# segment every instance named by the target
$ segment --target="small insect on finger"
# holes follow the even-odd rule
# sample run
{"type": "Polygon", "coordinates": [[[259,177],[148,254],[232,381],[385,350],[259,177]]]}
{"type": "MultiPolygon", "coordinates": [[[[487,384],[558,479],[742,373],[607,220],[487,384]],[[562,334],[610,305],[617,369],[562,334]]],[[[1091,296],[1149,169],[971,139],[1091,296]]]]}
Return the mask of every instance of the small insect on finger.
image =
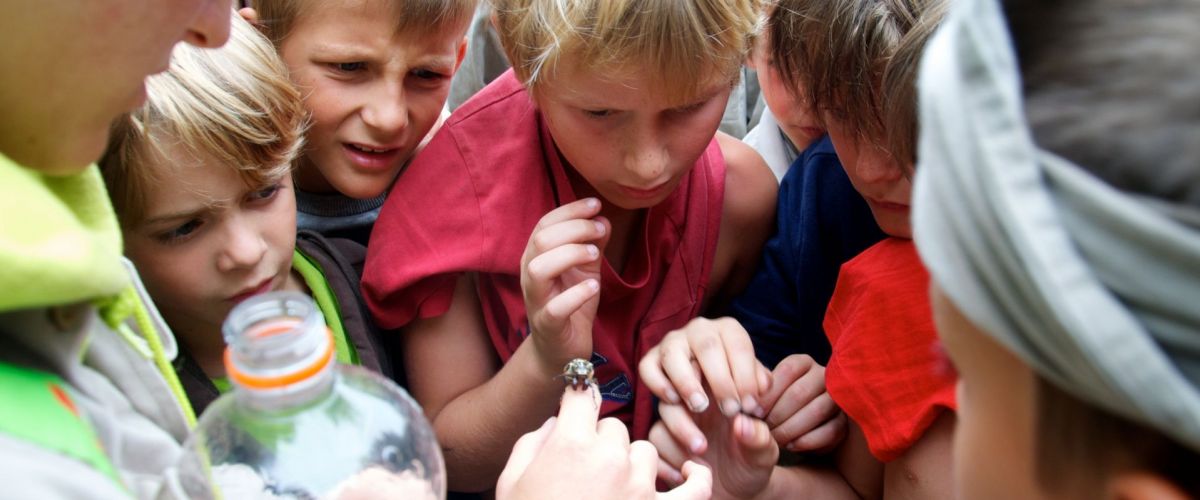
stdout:
{"type": "Polygon", "coordinates": [[[564,367],[561,376],[564,380],[565,384],[576,389],[589,388],[595,385],[594,370],[594,366],[590,361],[579,358],[575,358],[568,362],[564,367]]]}

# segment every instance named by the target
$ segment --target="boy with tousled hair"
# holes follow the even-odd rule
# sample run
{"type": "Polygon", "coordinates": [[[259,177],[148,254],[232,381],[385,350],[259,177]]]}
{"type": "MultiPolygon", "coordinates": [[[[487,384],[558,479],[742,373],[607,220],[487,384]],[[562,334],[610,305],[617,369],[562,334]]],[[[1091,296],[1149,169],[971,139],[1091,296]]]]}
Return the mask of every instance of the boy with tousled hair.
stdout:
{"type": "MultiPolygon", "coordinates": [[[[774,467],[775,441],[746,441],[721,435],[709,415],[692,416],[678,407],[662,406],[662,430],[651,437],[669,463],[678,464],[696,453],[683,445],[703,438],[700,427],[713,438],[704,458],[710,463],[723,463],[734,471],[713,470],[719,496],[757,495],[786,496],[802,483],[810,490],[829,497],[904,498],[949,498],[950,439],[954,425],[954,375],[942,367],[927,297],[927,275],[912,244],[908,215],[915,135],[914,80],[922,47],[942,17],[944,2],[780,0],[767,23],[774,61],[784,76],[829,132],[829,141],[851,185],[863,197],[877,227],[889,236],[846,261],[841,267],[823,319],[823,329],[833,350],[826,370],[788,349],[758,355],[785,356],[776,371],[776,382],[789,379],[786,366],[798,366],[805,377],[817,372],[829,394],[815,399],[775,387],[762,397],[774,408],[765,420],[778,443],[798,451],[793,426],[813,420],[804,414],[823,404],[837,404],[849,419],[849,437],[837,452],[837,474],[807,467],[774,467]]],[[[711,357],[699,351],[708,345],[729,346],[744,342],[747,332],[735,323],[712,326],[697,322],[677,337],[665,339],[658,354],[642,364],[647,373],[690,351],[672,346],[691,345],[696,357],[711,357]]],[[[687,394],[700,388],[694,372],[661,378],[687,394]]],[[[711,387],[725,386],[726,370],[704,367],[703,374],[711,387]]],[[[726,347],[723,355],[733,367],[748,353],[726,347]]],[[[803,239],[768,247],[768,251],[797,246],[827,244],[803,239]]],[[[804,228],[779,228],[772,245],[789,235],[804,235],[804,228]]],[[[803,287],[807,275],[779,276],[803,287]]],[[[785,340],[781,345],[816,344],[816,339],[785,340]]],[[[755,347],[780,346],[776,338],[755,347]]],[[[780,205],[781,212],[798,208],[780,205]]]]}
{"type": "Polygon", "coordinates": [[[640,384],[635,361],[666,333],[708,309],[720,307],[745,284],[769,226],[776,186],[769,170],[749,147],[716,131],[730,92],[758,30],[759,4],[756,0],[704,0],[696,2],[608,0],[496,1],[496,27],[513,68],[459,108],[392,190],[372,240],[363,281],[367,299],[382,327],[401,328],[411,391],[431,417],[445,451],[452,489],[484,490],[493,486],[513,442],[552,414],[561,391],[561,368],[573,358],[592,359],[603,400],[601,415],[621,418],[636,439],[645,437],[653,418],[652,395],[640,384]]]}
{"type": "Polygon", "coordinates": [[[181,453],[193,417],[169,363],[175,345],[136,278],[122,261],[120,231],[94,161],[103,151],[112,121],[144,100],[144,77],[164,70],[178,41],[205,47],[220,46],[228,35],[231,2],[206,0],[94,0],[86,2],[0,2],[0,65],[7,76],[0,85],[0,201],[0,349],[0,470],[4,471],[4,495],[17,498],[62,499],[172,498],[166,475],[181,453]]]}
{"type": "Polygon", "coordinates": [[[249,23],[236,17],[228,44],[215,50],[179,47],[167,72],[147,79],[148,103],[115,122],[108,152],[99,163],[122,227],[127,253],[144,278],[145,286],[182,347],[174,366],[194,408],[199,412],[229,387],[224,375],[222,323],[232,308],[241,300],[269,291],[292,290],[312,294],[334,336],[338,361],[387,372],[388,364],[377,344],[377,333],[358,296],[358,279],[342,252],[361,255],[366,251],[354,242],[330,240],[309,232],[296,235],[294,199],[291,190],[292,163],[302,147],[307,115],[280,59],[269,42],[249,23]]]}
{"type": "Polygon", "coordinates": [[[932,297],[940,335],[960,374],[960,421],[955,433],[955,480],[959,498],[1176,499],[1200,497],[1197,467],[1200,462],[1200,316],[1195,302],[1200,293],[1200,168],[1200,114],[1193,104],[1200,99],[1200,72],[1195,65],[1176,63],[1200,56],[1200,37],[1192,27],[1200,6],[1188,1],[1093,0],[1063,4],[1020,1],[966,0],[958,3],[927,51],[921,70],[921,166],[916,181],[915,238],[933,279],[932,297]]]}
{"type": "Polygon", "coordinates": [[[348,238],[365,245],[390,186],[445,118],[444,109],[452,78],[461,63],[466,49],[465,34],[478,0],[253,0],[254,10],[243,10],[271,39],[300,89],[311,118],[304,151],[296,163],[295,175],[299,228],[312,230],[324,235],[348,238]]]}

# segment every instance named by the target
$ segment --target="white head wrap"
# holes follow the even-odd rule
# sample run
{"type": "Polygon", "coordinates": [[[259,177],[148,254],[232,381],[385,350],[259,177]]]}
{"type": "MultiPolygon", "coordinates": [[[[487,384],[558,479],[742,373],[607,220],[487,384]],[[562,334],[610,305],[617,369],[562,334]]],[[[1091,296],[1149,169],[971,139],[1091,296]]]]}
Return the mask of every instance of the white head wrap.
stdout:
{"type": "Polygon", "coordinates": [[[1069,161],[1037,148],[1024,117],[1019,69],[997,0],[959,0],[926,49],[919,78],[920,123],[919,162],[914,190],[914,233],[918,248],[935,281],[965,315],[1057,386],[1104,409],[1153,427],[1193,449],[1200,450],[1200,228],[1196,209],[1118,192],[1069,161]]]}

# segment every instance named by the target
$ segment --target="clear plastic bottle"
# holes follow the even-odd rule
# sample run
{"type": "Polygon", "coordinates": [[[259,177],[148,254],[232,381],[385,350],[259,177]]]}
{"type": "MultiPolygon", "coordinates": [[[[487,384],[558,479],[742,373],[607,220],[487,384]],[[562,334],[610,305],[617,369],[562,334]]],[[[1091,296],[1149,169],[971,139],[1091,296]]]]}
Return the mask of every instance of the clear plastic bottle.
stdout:
{"type": "Polygon", "coordinates": [[[333,340],[318,309],[309,297],[295,292],[274,292],[253,297],[234,308],[223,326],[226,342],[225,365],[234,389],[209,405],[189,438],[172,487],[187,498],[264,499],[278,498],[351,500],[364,498],[445,499],[445,466],[433,432],[418,405],[399,386],[372,372],[335,363],[333,340]],[[211,491],[208,484],[215,484],[219,491],[211,491]]]}

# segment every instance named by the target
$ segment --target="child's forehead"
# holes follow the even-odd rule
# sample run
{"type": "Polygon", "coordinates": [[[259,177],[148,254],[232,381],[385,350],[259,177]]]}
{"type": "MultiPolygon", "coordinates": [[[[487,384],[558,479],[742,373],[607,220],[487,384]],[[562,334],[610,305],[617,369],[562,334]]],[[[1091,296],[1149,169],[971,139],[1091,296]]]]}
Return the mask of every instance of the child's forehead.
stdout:
{"type": "Polygon", "coordinates": [[[414,7],[414,3],[403,0],[299,0],[301,3],[292,26],[290,36],[299,28],[310,29],[317,27],[333,28],[346,27],[353,29],[355,23],[383,28],[391,31],[395,36],[417,37],[452,31],[465,32],[470,20],[469,16],[449,16],[442,12],[414,7]]]}
{"type": "Polygon", "coordinates": [[[704,100],[732,87],[735,82],[736,75],[726,75],[714,70],[698,80],[674,78],[643,63],[633,61],[599,66],[569,62],[560,64],[552,69],[540,86],[539,92],[543,97],[575,103],[596,105],[613,102],[612,108],[632,108],[639,104],[652,103],[657,106],[666,107],[689,105],[704,100]]]}

